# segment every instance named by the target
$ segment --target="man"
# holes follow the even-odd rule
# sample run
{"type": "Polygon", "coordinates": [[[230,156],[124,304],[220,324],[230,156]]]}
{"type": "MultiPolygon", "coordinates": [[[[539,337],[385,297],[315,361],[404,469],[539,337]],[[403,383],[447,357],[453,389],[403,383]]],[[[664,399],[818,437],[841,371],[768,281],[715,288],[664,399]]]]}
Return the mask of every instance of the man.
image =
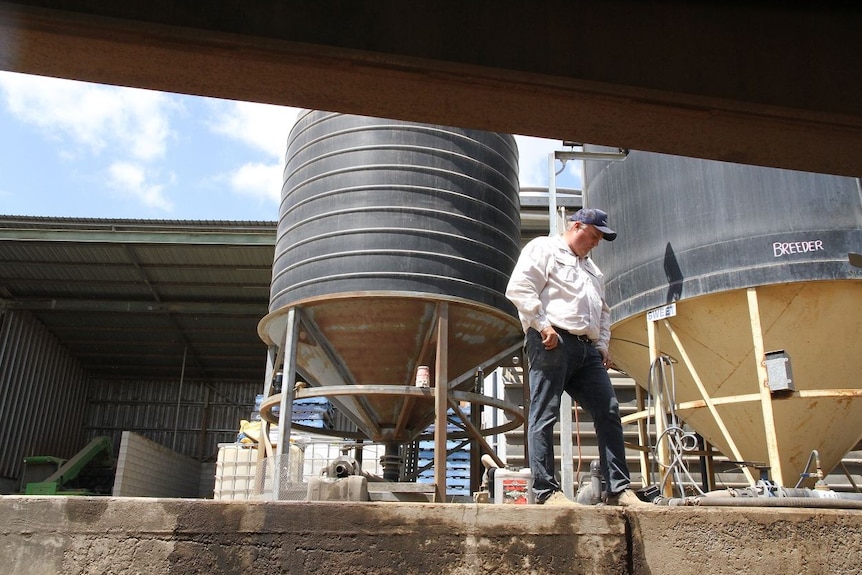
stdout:
{"type": "Polygon", "coordinates": [[[607,370],[611,363],[609,352],[610,328],[609,308],[604,297],[603,274],[587,255],[602,239],[613,241],[617,235],[608,225],[606,213],[600,209],[587,208],[577,211],[567,222],[567,229],[561,236],[535,238],[524,247],[507,286],[506,296],[516,306],[525,334],[525,345],[529,367],[531,401],[528,422],[528,448],[536,503],[554,505],[573,504],[564,495],[555,474],[553,431],[558,420],[562,393],[566,392],[592,415],[597,435],[602,475],[606,480],[608,505],[632,505],[645,504],[631,491],[618,403],[607,370]]]}

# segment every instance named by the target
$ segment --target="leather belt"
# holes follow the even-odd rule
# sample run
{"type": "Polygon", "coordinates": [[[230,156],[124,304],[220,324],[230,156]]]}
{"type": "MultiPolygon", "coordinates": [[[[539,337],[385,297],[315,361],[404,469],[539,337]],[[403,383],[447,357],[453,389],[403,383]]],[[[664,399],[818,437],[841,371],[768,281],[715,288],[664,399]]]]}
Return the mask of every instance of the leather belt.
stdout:
{"type": "Polygon", "coordinates": [[[576,335],[575,337],[580,341],[591,345],[594,343],[593,342],[590,338],[585,335],[576,335]]]}
{"type": "Polygon", "coordinates": [[[595,344],[590,338],[585,335],[574,334],[556,326],[552,326],[558,333],[562,333],[567,335],[571,335],[580,341],[591,345],[595,344]]]}

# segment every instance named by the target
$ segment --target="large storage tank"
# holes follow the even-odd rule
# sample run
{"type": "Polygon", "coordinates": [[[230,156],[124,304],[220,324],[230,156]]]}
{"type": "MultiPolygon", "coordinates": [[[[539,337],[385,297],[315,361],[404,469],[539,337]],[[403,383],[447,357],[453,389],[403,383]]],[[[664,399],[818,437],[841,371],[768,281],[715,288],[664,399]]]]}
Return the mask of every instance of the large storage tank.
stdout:
{"type": "MultiPolygon", "coordinates": [[[[446,302],[449,308],[448,381],[470,372],[520,339],[520,329],[514,310],[503,294],[520,248],[517,148],[513,136],[430,125],[314,111],[302,112],[289,137],[269,312],[258,327],[263,340],[271,344],[282,345],[285,315],[290,308],[301,308],[305,325],[297,353],[297,372],[312,385],[413,385],[418,364],[434,366],[434,331],[439,303],[446,302]]],[[[402,441],[411,439],[433,420],[433,402],[374,396],[359,398],[336,398],[337,405],[373,440],[402,441]]],[[[472,377],[461,386],[472,387],[472,377]]]]}
{"type": "Polygon", "coordinates": [[[819,451],[825,474],[862,438],[862,354],[858,353],[862,327],[859,305],[862,300],[862,271],[848,262],[848,253],[862,251],[862,203],[857,179],[635,152],[622,162],[586,162],[587,205],[605,208],[619,236],[615,242],[600,245],[593,254],[605,273],[613,326],[611,352],[617,365],[646,387],[652,358],[648,325],[654,327],[656,353],[670,358],[680,416],[728,457],[770,465],[772,478],[784,485],[795,486],[813,449],[819,451]],[[675,302],[675,315],[667,317],[665,306],[675,302]],[[647,311],[654,310],[653,323],[648,324],[647,311]]]}

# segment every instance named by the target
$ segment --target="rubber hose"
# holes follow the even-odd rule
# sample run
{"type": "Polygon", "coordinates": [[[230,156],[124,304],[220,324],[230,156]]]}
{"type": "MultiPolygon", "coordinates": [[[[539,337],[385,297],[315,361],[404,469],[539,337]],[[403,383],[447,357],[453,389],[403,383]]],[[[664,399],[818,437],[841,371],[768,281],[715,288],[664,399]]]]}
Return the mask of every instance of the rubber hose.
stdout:
{"type": "Polygon", "coordinates": [[[819,497],[817,494],[817,490],[794,488],[782,488],[782,493],[787,497],[800,497],[813,498],[832,499],[855,500],[862,501],[862,493],[855,493],[833,492],[832,497],[819,497]]]}
{"type": "Polygon", "coordinates": [[[782,507],[815,508],[850,509],[862,509],[862,501],[826,498],[794,497],[713,497],[709,498],[698,498],[694,504],[701,506],[746,507],[782,507]]]}

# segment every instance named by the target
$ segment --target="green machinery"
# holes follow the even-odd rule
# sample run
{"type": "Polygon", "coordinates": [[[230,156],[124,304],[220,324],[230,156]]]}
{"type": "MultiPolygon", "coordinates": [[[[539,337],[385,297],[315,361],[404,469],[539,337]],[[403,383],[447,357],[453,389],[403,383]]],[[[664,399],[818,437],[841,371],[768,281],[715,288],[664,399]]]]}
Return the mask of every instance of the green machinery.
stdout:
{"type": "Polygon", "coordinates": [[[29,456],[24,458],[25,466],[21,484],[24,495],[109,495],[112,489],[116,463],[112,453],[112,441],[110,437],[101,436],[94,439],[71,458],[66,460],[50,456],[29,456]]]}

